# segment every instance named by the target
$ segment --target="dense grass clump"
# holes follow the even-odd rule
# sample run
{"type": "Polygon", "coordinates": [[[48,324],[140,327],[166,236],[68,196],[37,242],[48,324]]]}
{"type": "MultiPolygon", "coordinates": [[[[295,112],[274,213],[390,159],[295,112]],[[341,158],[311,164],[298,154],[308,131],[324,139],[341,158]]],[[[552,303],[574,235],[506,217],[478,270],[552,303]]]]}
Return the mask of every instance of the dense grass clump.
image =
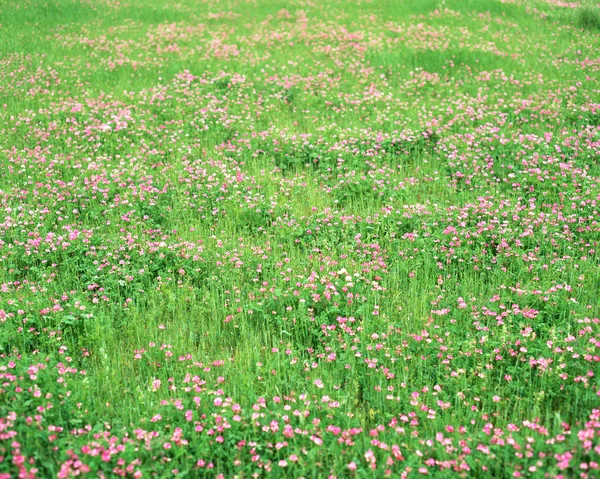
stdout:
{"type": "Polygon", "coordinates": [[[0,3],[0,296],[0,478],[71,477],[368,478],[372,477],[593,478],[600,476],[600,268],[600,41],[597,6],[555,0],[335,1],[276,0],[6,0],[0,3]]]}
{"type": "Polygon", "coordinates": [[[590,30],[595,31],[600,31],[600,7],[597,5],[593,5],[585,5],[577,9],[577,23],[579,27],[590,30]]]}

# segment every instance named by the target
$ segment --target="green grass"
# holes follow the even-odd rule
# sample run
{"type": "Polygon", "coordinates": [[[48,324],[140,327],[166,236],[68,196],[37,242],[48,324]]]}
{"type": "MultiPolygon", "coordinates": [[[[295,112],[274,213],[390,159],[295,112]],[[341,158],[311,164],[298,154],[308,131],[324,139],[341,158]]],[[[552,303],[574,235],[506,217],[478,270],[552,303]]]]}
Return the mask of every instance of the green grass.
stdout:
{"type": "Polygon", "coordinates": [[[595,477],[598,447],[599,248],[598,10],[595,5],[559,6],[556,2],[440,1],[125,1],[4,1],[0,5],[0,141],[0,477],[98,477],[407,477],[595,477]]]}

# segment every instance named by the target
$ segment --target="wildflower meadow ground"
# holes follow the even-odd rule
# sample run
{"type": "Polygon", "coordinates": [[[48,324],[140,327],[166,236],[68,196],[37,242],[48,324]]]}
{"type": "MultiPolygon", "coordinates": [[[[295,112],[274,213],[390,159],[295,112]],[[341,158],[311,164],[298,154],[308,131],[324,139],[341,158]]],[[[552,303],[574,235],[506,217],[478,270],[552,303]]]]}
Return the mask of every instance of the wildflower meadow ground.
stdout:
{"type": "Polygon", "coordinates": [[[407,477],[466,478],[599,478],[600,464],[600,9],[593,3],[546,0],[4,0],[0,2],[0,479],[96,477],[335,478],[407,477]]]}

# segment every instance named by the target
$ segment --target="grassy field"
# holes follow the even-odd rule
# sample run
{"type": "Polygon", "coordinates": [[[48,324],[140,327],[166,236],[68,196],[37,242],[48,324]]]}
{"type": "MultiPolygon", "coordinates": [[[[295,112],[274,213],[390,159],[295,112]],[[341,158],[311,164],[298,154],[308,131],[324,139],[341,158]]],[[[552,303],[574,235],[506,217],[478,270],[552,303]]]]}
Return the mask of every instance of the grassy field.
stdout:
{"type": "Polygon", "coordinates": [[[0,478],[92,477],[347,478],[362,477],[600,478],[600,11],[598,6],[550,0],[287,0],[0,0],[0,478]]]}

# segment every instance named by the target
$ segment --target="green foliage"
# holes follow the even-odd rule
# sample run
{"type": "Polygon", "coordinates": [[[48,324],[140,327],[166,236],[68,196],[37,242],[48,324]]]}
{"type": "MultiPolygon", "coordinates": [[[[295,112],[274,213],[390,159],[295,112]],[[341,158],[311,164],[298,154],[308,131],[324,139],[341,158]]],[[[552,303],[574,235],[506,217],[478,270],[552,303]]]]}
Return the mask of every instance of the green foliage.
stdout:
{"type": "Polygon", "coordinates": [[[593,31],[600,31],[600,9],[597,5],[589,4],[585,4],[580,7],[576,10],[577,20],[577,26],[581,28],[593,31]]]}
{"type": "Polygon", "coordinates": [[[598,6],[565,2],[459,0],[308,2],[304,1],[8,0],[0,5],[0,227],[0,477],[421,477],[596,477],[599,460],[598,370],[600,337],[599,209],[598,6]]]}

